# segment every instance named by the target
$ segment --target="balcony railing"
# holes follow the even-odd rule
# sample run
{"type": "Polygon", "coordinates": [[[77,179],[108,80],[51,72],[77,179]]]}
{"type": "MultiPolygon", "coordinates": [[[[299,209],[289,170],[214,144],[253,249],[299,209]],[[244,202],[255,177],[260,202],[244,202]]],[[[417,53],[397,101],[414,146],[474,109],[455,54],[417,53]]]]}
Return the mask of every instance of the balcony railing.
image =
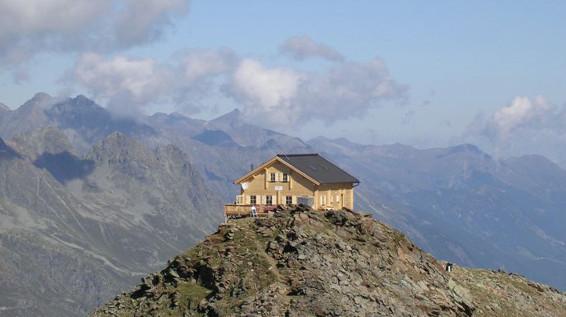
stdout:
{"type": "MultiPolygon", "coordinates": [[[[252,206],[254,205],[248,204],[228,204],[224,206],[224,210],[225,216],[229,218],[238,217],[243,217],[250,216],[252,212],[252,206]]],[[[274,205],[255,205],[256,209],[257,216],[263,217],[268,215],[272,213],[278,207],[274,205]]]]}

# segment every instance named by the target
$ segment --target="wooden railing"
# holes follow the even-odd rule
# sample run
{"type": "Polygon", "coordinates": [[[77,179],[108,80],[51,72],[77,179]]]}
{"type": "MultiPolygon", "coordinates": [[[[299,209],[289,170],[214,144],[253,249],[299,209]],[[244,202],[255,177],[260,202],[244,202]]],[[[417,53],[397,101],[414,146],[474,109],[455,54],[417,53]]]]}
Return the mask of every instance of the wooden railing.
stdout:
{"type": "MultiPolygon", "coordinates": [[[[248,204],[243,205],[237,204],[228,204],[224,206],[224,212],[226,217],[245,217],[251,215],[252,205],[248,204]]],[[[256,209],[257,216],[266,216],[273,212],[276,208],[276,206],[270,205],[255,205],[256,209]]]]}

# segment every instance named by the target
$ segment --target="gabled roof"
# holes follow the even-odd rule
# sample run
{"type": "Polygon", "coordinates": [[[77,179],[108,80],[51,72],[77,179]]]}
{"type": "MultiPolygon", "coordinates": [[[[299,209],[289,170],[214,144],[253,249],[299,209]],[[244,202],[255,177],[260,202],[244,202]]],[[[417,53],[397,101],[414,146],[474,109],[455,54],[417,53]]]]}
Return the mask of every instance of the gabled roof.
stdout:
{"type": "Polygon", "coordinates": [[[277,156],[304,173],[316,180],[321,184],[348,183],[359,183],[358,179],[349,174],[339,167],[318,154],[278,154],[277,156]]]}
{"type": "Polygon", "coordinates": [[[359,183],[359,180],[349,174],[334,164],[324,158],[318,154],[279,154],[260,165],[255,169],[249,172],[235,181],[236,184],[241,182],[258,172],[275,161],[278,161],[291,168],[317,185],[325,184],[348,183],[359,183]]]}

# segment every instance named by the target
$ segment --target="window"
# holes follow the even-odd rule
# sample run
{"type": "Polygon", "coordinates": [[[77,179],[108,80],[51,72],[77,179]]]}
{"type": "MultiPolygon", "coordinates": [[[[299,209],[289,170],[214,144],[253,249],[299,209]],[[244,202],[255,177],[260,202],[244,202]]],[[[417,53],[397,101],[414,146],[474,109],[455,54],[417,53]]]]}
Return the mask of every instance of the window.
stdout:
{"type": "Polygon", "coordinates": [[[282,180],[284,182],[288,182],[288,175],[287,173],[283,173],[282,180]]]}
{"type": "Polygon", "coordinates": [[[250,204],[255,205],[257,202],[256,197],[255,195],[251,195],[250,198],[250,204]]]}
{"type": "Polygon", "coordinates": [[[276,180],[276,175],[275,173],[271,173],[270,176],[270,178],[271,182],[275,182],[276,180]]]}
{"type": "Polygon", "coordinates": [[[286,196],[286,205],[291,205],[292,203],[292,196],[286,196]]]}
{"type": "Polygon", "coordinates": [[[320,205],[322,206],[326,205],[326,200],[327,202],[326,197],[327,199],[326,195],[321,195],[320,198],[320,205]]]}
{"type": "Polygon", "coordinates": [[[267,195],[266,198],[266,205],[272,205],[273,203],[272,197],[271,195],[267,195]]]}

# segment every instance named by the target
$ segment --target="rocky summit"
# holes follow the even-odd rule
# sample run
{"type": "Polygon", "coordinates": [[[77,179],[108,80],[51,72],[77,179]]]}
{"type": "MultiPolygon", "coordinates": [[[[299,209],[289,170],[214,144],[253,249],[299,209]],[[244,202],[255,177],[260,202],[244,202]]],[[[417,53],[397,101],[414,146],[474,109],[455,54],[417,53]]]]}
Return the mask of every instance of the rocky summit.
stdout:
{"type": "Polygon", "coordinates": [[[299,208],[281,210],[272,217],[231,220],[199,244],[185,253],[173,258],[165,269],[142,279],[142,283],[133,292],[121,294],[92,314],[96,317],[107,316],[557,316],[566,316],[566,294],[547,286],[532,282],[521,276],[507,272],[464,268],[455,266],[450,273],[445,270],[446,264],[419,249],[401,233],[365,215],[345,210],[339,211],[317,212],[299,208]]]}

